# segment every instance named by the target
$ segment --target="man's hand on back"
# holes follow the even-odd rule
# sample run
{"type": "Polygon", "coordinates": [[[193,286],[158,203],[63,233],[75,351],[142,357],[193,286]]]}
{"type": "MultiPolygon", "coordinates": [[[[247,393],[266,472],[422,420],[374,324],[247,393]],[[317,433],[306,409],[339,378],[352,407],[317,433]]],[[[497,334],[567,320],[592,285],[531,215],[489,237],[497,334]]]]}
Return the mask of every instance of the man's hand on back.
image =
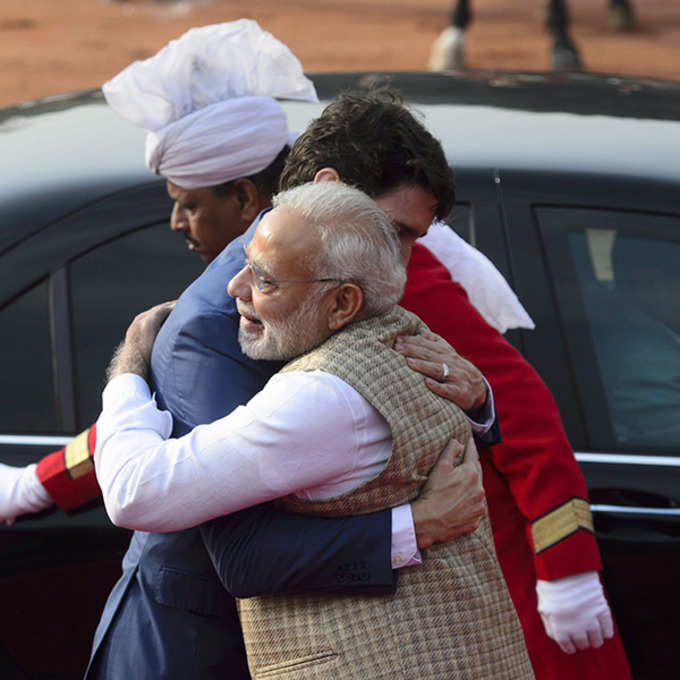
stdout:
{"type": "Polygon", "coordinates": [[[109,381],[118,375],[126,373],[134,373],[148,380],[151,353],[155,339],[163,323],[174,307],[177,301],[170,301],[155,306],[136,316],[126,332],[125,339],[116,349],[107,371],[107,377],[109,381]]]}
{"type": "Polygon", "coordinates": [[[465,450],[463,463],[459,463],[463,450],[459,442],[452,439],[440,456],[418,498],[411,505],[418,549],[426,548],[435,543],[446,541],[475,530],[486,510],[485,498],[483,489],[481,468],[475,446],[471,438],[465,450]]]}
{"type": "Polygon", "coordinates": [[[474,411],[485,404],[487,396],[487,387],[481,372],[472,364],[457,353],[449,343],[440,336],[428,330],[418,335],[400,335],[395,342],[394,349],[404,355],[410,367],[426,376],[426,384],[430,390],[456,404],[466,412],[474,411]]]}

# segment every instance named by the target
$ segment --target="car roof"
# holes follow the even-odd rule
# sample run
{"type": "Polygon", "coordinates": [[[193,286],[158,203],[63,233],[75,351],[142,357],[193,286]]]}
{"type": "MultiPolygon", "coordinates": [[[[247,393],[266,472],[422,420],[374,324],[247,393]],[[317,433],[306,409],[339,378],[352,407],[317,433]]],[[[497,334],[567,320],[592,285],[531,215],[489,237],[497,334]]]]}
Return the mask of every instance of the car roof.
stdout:
{"type": "MultiPolygon", "coordinates": [[[[571,172],[680,181],[680,84],[668,81],[587,74],[566,75],[477,71],[462,73],[344,73],[312,74],[321,103],[284,102],[291,129],[301,130],[337,92],[390,82],[424,116],[426,126],[440,139],[454,168],[489,168],[571,172]]],[[[120,118],[106,105],[100,90],[69,94],[28,103],[0,110],[0,137],[5,161],[0,176],[0,251],[65,215],[107,195],[158,180],[144,166],[144,132],[120,118]]]]}
{"type": "Polygon", "coordinates": [[[591,173],[680,181],[680,83],[646,78],[630,78],[592,74],[515,73],[482,71],[444,73],[329,74],[317,86],[321,98],[326,99],[356,83],[364,86],[373,81],[390,78],[408,101],[425,116],[425,124],[441,141],[453,167],[479,167],[591,173]]]}

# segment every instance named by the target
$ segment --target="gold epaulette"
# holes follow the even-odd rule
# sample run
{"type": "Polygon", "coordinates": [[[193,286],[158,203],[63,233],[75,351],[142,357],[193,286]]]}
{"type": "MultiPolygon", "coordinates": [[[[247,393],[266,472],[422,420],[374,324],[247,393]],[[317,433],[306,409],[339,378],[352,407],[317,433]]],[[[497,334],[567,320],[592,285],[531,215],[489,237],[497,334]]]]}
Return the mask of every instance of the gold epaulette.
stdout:
{"type": "Polygon", "coordinates": [[[89,439],[90,427],[72,439],[66,446],[64,450],[64,466],[70,478],[74,480],[90,472],[93,468],[93,462],[90,455],[89,439]]]}

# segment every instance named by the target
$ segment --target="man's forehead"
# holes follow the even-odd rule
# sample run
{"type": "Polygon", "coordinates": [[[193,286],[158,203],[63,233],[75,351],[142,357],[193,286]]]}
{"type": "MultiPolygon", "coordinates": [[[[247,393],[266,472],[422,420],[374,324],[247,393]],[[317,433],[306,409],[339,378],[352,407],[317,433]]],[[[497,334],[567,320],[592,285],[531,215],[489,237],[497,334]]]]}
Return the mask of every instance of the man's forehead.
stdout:
{"type": "Polygon", "coordinates": [[[421,208],[435,211],[439,208],[439,203],[436,197],[429,188],[424,187],[418,184],[401,184],[395,188],[380,194],[374,197],[374,201],[379,204],[388,204],[395,207],[409,205],[415,203],[421,208]]]}
{"type": "Polygon", "coordinates": [[[305,219],[284,206],[275,208],[264,215],[257,226],[253,238],[247,248],[247,255],[250,260],[269,270],[302,266],[309,253],[314,251],[318,246],[314,231],[305,219]]]}
{"type": "Polygon", "coordinates": [[[174,194],[185,191],[182,187],[174,183],[170,180],[166,178],[166,189],[169,194],[174,194]]]}
{"type": "Polygon", "coordinates": [[[285,237],[285,224],[280,224],[278,217],[277,208],[266,213],[261,219],[257,226],[250,242],[246,247],[246,252],[247,256],[251,261],[256,262],[263,267],[267,265],[272,266],[280,259],[287,239],[285,237]]]}
{"type": "Polygon", "coordinates": [[[257,237],[260,247],[277,248],[305,247],[309,242],[310,228],[306,221],[301,215],[285,206],[279,206],[266,213],[262,218],[257,226],[253,241],[257,237]]]}
{"type": "Polygon", "coordinates": [[[272,230],[269,217],[271,211],[262,217],[256,228],[251,240],[246,246],[245,250],[249,259],[254,260],[257,258],[262,258],[262,250],[275,250],[272,246],[272,230]]]}
{"type": "Polygon", "coordinates": [[[416,232],[420,235],[425,234],[438,209],[438,202],[435,196],[428,190],[418,185],[403,185],[391,191],[375,197],[375,201],[388,216],[395,227],[400,231],[416,232]]]}
{"type": "Polygon", "coordinates": [[[166,179],[166,190],[169,196],[174,199],[181,198],[186,198],[190,196],[195,197],[202,195],[204,193],[204,189],[186,189],[166,179]]]}

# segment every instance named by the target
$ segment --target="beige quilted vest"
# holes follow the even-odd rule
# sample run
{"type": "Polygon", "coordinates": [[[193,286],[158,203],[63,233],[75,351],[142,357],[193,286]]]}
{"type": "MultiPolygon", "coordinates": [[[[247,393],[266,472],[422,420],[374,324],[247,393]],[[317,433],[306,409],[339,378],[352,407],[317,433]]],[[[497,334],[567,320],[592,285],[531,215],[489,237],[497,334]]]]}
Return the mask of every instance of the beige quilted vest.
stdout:
{"type": "MultiPolygon", "coordinates": [[[[450,680],[521,680],[534,678],[523,639],[521,629],[498,564],[487,518],[475,533],[423,550],[423,565],[400,570],[396,594],[387,596],[268,596],[239,600],[238,604],[252,679],[277,678],[284,680],[379,680],[445,679],[450,680]]],[[[325,501],[307,501],[292,496],[281,501],[284,508],[306,514],[334,516],[365,513],[397,505],[415,499],[427,475],[451,436],[465,444],[471,432],[466,418],[459,408],[428,391],[421,376],[410,370],[402,357],[390,348],[398,332],[412,333],[424,325],[413,315],[398,307],[384,315],[355,323],[314,350],[288,364],[283,371],[320,369],[339,376],[367,399],[387,420],[393,435],[393,452],[384,470],[378,476],[353,491],[325,501]]]]}

